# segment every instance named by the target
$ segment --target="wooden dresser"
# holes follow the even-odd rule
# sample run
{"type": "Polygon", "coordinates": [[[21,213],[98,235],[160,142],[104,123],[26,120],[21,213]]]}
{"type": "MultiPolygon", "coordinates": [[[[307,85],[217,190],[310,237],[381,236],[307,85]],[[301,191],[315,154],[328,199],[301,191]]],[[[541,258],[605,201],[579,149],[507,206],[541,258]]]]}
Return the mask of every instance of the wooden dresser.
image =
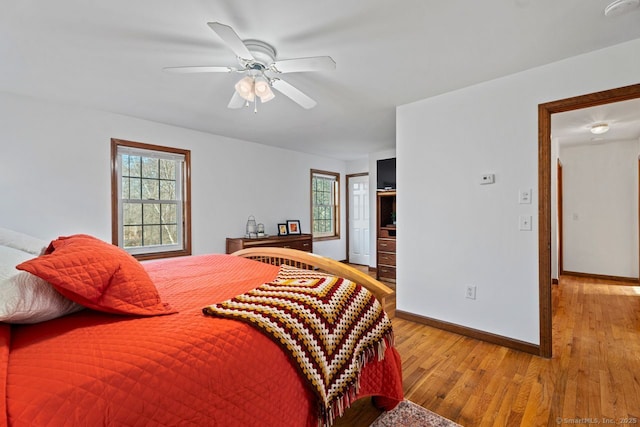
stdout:
{"type": "Polygon", "coordinates": [[[376,246],[377,264],[377,279],[395,281],[396,277],[396,226],[394,223],[396,208],[396,191],[389,191],[387,192],[378,192],[377,197],[377,216],[376,220],[377,242],[376,246]]]}
{"type": "Polygon", "coordinates": [[[271,236],[263,238],[226,238],[226,253],[229,254],[242,249],[254,247],[277,247],[297,249],[303,251],[312,252],[312,234],[302,234],[298,235],[276,236],[271,236]]]}

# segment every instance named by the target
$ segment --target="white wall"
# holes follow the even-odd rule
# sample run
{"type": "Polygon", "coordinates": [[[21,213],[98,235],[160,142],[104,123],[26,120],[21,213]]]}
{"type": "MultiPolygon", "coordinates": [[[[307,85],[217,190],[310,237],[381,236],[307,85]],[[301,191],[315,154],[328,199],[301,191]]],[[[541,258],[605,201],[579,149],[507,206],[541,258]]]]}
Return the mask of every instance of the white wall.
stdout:
{"type": "MultiPolygon", "coordinates": [[[[226,236],[243,236],[248,215],[255,215],[257,222],[265,223],[267,234],[277,234],[276,224],[289,219],[300,219],[303,232],[310,232],[310,214],[309,181],[311,168],[346,173],[346,162],[285,150],[119,115],[58,104],[0,92],[0,222],[0,226],[26,232],[45,239],[73,233],[89,233],[110,242],[111,232],[110,197],[110,139],[115,138],[189,149],[192,155],[192,231],[194,253],[224,252],[226,236]]],[[[341,233],[342,239],[314,243],[314,252],[338,259],[345,259],[345,229],[341,233]]]]}
{"type": "Polygon", "coordinates": [[[564,270],[567,271],[633,278],[638,278],[638,165],[639,143],[636,139],[595,144],[561,147],[560,156],[563,166],[563,186],[564,270]]]}
{"type": "Polygon", "coordinates": [[[401,310],[535,344],[539,343],[537,178],[538,174],[538,104],[636,83],[640,80],[640,39],[399,107],[397,111],[398,213],[399,229],[397,254],[397,308],[401,310]],[[533,189],[533,202],[530,206],[518,204],[519,189],[533,189]],[[532,215],[533,231],[518,231],[519,215],[532,215]],[[482,173],[496,173],[496,184],[478,185],[482,173]],[[466,284],[477,285],[477,300],[465,299],[466,284]]]}
{"type": "Polygon", "coordinates": [[[367,157],[360,158],[362,159],[351,160],[347,162],[347,166],[346,173],[349,174],[369,173],[369,163],[367,157]]]}

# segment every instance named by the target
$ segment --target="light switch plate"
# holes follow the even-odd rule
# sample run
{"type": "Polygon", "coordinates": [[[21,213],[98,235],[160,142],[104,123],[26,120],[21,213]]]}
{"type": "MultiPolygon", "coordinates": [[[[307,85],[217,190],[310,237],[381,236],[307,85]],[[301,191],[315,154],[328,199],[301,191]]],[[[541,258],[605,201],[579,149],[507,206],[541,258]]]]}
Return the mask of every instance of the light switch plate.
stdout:
{"type": "Polygon", "coordinates": [[[524,190],[520,190],[519,193],[519,204],[530,204],[532,203],[531,198],[532,200],[532,191],[531,189],[528,189],[524,190]]]}

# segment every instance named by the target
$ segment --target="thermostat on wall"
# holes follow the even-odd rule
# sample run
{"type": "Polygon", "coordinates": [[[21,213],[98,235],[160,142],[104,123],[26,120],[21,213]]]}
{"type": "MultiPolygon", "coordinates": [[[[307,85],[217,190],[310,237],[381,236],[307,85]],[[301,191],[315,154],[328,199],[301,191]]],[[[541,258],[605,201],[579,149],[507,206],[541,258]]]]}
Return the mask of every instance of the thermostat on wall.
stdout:
{"type": "Polygon", "coordinates": [[[488,184],[493,184],[495,181],[495,174],[483,174],[481,177],[480,183],[481,185],[488,184]]]}

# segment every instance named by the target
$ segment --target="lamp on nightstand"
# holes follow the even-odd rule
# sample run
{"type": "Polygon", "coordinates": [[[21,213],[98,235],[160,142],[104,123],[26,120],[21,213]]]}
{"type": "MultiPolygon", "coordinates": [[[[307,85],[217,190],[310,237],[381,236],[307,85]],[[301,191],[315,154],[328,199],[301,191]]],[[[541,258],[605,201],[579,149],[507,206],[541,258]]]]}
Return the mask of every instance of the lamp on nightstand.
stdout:
{"type": "Polygon", "coordinates": [[[257,226],[255,218],[253,215],[249,215],[247,223],[246,226],[246,233],[245,237],[248,238],[257,238],[258,236],[257,230],[257,226]]]}

